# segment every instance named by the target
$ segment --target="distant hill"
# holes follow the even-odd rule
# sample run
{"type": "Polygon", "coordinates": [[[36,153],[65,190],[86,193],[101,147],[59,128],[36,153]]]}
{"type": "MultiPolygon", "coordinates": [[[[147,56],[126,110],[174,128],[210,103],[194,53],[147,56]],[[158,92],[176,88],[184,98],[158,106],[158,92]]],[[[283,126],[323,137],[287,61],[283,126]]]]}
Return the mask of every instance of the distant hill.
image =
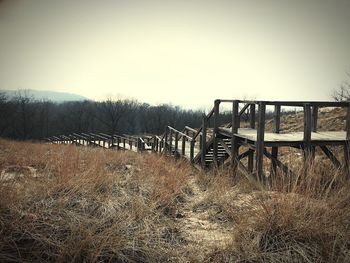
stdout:
{"type": "Polygon", "coordinates": [[[45,90],[39,90],[27,89],[25,90],[0,90],[0,92],[4,92],[9,98],[16,96],[18,92],[27,93],[29,97],[31,97],[36,100],[49,100],[55,102],[74,101],[78,101],[89,100],[89,99],[83,96],[76,94],[64,92],[60,92],[45,90]]]}

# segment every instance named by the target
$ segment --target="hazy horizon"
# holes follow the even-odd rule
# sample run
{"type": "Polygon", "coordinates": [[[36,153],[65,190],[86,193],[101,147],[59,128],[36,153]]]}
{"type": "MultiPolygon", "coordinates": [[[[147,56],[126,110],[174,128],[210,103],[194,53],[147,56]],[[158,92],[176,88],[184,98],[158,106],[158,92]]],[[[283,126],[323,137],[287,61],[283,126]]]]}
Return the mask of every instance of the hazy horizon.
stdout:
{"type": "Polygon", "coordinates": [[[350,41],[350,1],[242,1],[173,1],[169,0],[121,1],[93,1],[1,0],[0,5],[0,89],[27,89],[48,90],[74,93],[96,100],[112,95],[122,96],[153,104],[169,103],[190,108],[209,107],[215,98],[243,98],[273,100],[330,100],[333,89],[339,87],[347,77],[345,73],[350,67],[350,53],[348,48],[350,41]]]}

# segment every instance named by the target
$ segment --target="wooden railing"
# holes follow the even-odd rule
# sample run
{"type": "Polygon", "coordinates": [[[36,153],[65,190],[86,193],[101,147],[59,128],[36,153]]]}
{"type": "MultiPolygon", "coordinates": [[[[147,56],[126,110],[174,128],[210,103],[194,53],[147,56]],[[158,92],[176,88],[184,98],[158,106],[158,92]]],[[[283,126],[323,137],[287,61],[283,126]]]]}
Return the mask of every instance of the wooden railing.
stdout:
{"type": "MultiPolygon", "coordinates": [[[[52,136],[46,140],[55,143],[60,143],[92,146],[125,150],[132,150],[140,152],[146,151],[157,152],[178,157],[186,157],[192,163],[200,163],[204,169],[206,165],[207,152],[212,148],[213,165],[218,167],[218,144],[222,145],[229,154],[233,171],[241,164],[240,160],[244,157],[248,158],[246,169],[248,173],[256,173],[258,178],[263,179],[263,161],[264,155],[271,159],[271,174],[275,174],[278,166],[285,172],[289,169],[278,160],[278,145],[271,147],[271,152],[267,152],[265,144],[265,127],[267,108],[273,108],[273,125],[272,132],[278,134],[281,130],[281,107],[301,107],[304,116],[303,139],[301,146],[305,160],[312,159],[315,153],[315,147],[311,139],[312,132],[317,132],[318,114],[320,107],[342,107],[347,108],[346,127],[346,142],[344,146],[344,158],[346,173],[349,174],[350,147],[350,106],[349,102],[291,101],[262,101],[240,100],[218,100],[214,101],[214,106],[208,114],[203,114],[201,125],[197,130],[187,126],[181,131],[167,125],[164,132],[161,136],[153,135],[147,135],[138,136],[97,133],[84,133],[52,136]],[[243,114],[248,122],[248,128],[256,130],[256,142],[245,143],[249,150],[239,155],[239,147],[243,145],[239,138],[238,134],[243,114]],[[232,120],[228,123],[220,123],[220,107],[222,103],[232,104],[232,120]],[[225,137],[231,139],[231,147],[226,146],[220,137],[223,129],[230,130],[225,137]]],[[[322,151],[329,157],[336,166],[340,166],[340,163],[326,146],[321,146],[322,151]]]]}

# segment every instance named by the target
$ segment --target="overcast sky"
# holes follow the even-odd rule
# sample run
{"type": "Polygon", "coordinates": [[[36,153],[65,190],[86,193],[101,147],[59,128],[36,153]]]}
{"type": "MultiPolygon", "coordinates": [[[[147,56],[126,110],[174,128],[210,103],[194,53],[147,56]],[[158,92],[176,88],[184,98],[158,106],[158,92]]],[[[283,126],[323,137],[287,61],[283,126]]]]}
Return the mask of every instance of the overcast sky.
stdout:
{"type": "Polygon", "coordinates": [[[123,1],[113,0],[71,0],[0,0],[0,89],[16,89],[21,88],[65,91],[80,94],[92,99],[100,99],[110,95],[119,95],[154,104],[169,103],[196,108],[212,105],[214,98],[249,98],[275,100],[329,100],[333,89],[338,87],[348,76],[344,73],[350,69],[350,1],[295,0],[291,1],[277,0],[217,0],[213,1],[177,0],[127,0],[123,1]]]}

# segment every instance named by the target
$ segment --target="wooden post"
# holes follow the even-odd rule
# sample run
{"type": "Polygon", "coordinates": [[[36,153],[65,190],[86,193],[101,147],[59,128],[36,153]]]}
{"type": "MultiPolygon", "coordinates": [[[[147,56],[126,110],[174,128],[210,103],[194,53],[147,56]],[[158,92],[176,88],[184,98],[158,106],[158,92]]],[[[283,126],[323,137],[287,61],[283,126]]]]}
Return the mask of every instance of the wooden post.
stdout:
{"type": "Polygon", "coordinates": [[[237,100],[233,101],[232,110],[232,124],[231,129],[232,127],[231,144],[231,163],[233,176],[237,175],[236,174],[238,164],[238,160],[239,148],[238,138],[235,134],[239,133],[238,132],[239,122],[240,117],[239,114],[239,102],[240,101],[237,100]]]}
{"type": "Polygon", "coordinates": [[[185,156],[186,142],[186,138],[183,134],[182,136],[182,145],[181,149],[182,151],[181,152],[182,156],[185,156]]]}
{"type": "Polygon", "coordinates": [[[171,156],[173,152],[172,144],[173,136],[173,130],[172,129],[168,129],[170,130],[169,133],[169,150],[171,156]]]}
{"type": "Polygon", "coordinates": [[[349,180],[350,178],[350,163],[349,165],[350,159],[350,102],[348,105],[346,123],[346,141],[344,145],[344,170],[345,176],[347,176],[349,180]]]}
{"type": "Polygon", "coordinates": [[[219,110],[220,100],[215,100],[214,105],[214,114],[213,133],[213,163],[216,168],[218,165],[218,141],[217,137],[219,124],[219,110]]]}
{"type": "Polygon", "coordinates": [[[263,164],[264,150],[264,141],[265,125],[265,121],[266,103],[264,102],[259,102],[259,109],[258,124],[257,131],[256,152],[256,165],[257,179],[261,181],[262,183],[264,180],[263,164]]]}
{"type": "Polygon", "coordinates": [[[206,164],[205,160],[206,156],[206,146],[207,128],[207,122],[208,120],[206,115],[204,114],[203,113],[202,122],[202,134],[200,139],[201,139],[200,145],[201,147],[201,165],[203,169],[205,168],[206,164]]]}
{"type": "MultiPolygon", "coordinates": [[[[280,120],[281,106],[279,105],[275,105],[274,108],[274,115],[273,128],[273,132],[275,133],[279,133],[280,131],[280,120]]],[[[278,147],[272,147],[271,152],[272,157],[271,162],[270,176],[276,176],[277,170],[277,163],[276,161],[278,157],[278,147]]],[[[270,179],[272,179],[271,177],[270,179]]]]}
{"type": "Polygon", "coordinates": [[[174,156],[177,157],[178,153],[178,143],[179,137],[178,139],[179,135],[178,131],[176,131],[175,134],[175,139],[174,137],[175,143],[174,149],[175,147],[174,152],[174,156]]]}
{"type": "Polygon", "coordinates": [[[318,106],[313,106],[312,109],[312,132],[317,132],[318,115],[318,106]]]}
{"type": "Polygon", "coordinates": [[[190,143],[190,162],[193,163],[194,161],[194,151],[195,141],[193,138],[190,143]]]}
{"type": "Polygon", "coordinates": [[[256,116],[255,118],[256,113],[255,115],[256,108],[254,102],[252,105],[251,103],[250,110],[250,127],[251,129],[255,129],[255,122],[256,116]]]}
{"type": "Polygon", "coordinates": [[[163,147],[164,147],[163,151],[165,155],[167,151],[167,147],[168,133],[168,129],[166,126],[165,130],[164,141],[163,147]]]}
{"type": "MultiPolygon", "coordinates": [[[[256,106],[254,103],[250,105],[250,127],[251,129],[255,129],[256,113],[256,106]]],[[[254,165],[254,151],[251,151],[248,156],[248,171],[251,175],[253,173],[254,165]]]]}
{"type": "Polygon", "coordinates": [[[133,147],[132,143],[134,143],[130,140],[130,136],[129,138],[128,142],[129,140],[129,144],[130,152],[132,149],[132,145],[133,147]]]}
{"type": "Polygon", "coordinates": [[[304,104],[304,135],[303,139],[304,143],[304,171],[306,172],[307,169],[309,165],[312,160],[311,138],[311,116],[311,108],[310,104],[304,104]]]}
{"type": "Polygon", "coordinates": [[[126,144],[125,140],[127,139],[123,138],[123,150],[126,150],[126,144]]]}
{"type": "Polygon", "coordinates": [[[120,144],[119,146],[120,142],[120,138],[118,136],[117,139],[117,150],[121,149],[120,148],[120,144]]]}

